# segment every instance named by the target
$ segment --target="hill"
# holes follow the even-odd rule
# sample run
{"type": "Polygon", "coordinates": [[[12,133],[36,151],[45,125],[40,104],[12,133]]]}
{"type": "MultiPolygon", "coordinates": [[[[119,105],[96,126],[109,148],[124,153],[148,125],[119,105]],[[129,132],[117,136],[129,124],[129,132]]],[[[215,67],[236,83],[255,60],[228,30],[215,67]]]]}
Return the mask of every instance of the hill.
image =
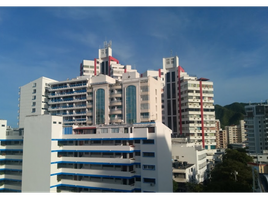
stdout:
{"type": "Polygon", "coordinates": [[[216,119],[219,119],[221,123],[221,128],[223,128],[223,130],[225,126],[236,125],[238,125],[240,120],[243,120],[245,115],[245,106],[249,104],[245,103],[240,103],[236,102],[229,105],[223,106],[221,106],[216,104],[215,107],[215,111],[216,119]]]}

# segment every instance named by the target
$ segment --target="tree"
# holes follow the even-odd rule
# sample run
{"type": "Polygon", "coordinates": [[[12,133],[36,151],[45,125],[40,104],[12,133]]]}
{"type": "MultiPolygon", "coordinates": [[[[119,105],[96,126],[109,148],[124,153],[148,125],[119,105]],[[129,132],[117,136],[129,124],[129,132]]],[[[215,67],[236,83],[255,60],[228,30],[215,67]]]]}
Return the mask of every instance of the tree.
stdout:
{"type": "Polygon", "coordinates": [[[200,184],[188,182],[186,184],[186,192],[203,192],[204,190],[204,186],[203,185],[199,183],[200,184]]]}
{"type": "Polygon", "coordinates": [[[208,192],[252,192],[252,173],[251,168],[247,166],[247,162],[252,162],[252,158],[244,152],[240,152],[236,150],[230,149],[226,149],[226,153],[223,157],[223,162],[216,165],[211,174],[211,179],[205,190],[208,192]]]}

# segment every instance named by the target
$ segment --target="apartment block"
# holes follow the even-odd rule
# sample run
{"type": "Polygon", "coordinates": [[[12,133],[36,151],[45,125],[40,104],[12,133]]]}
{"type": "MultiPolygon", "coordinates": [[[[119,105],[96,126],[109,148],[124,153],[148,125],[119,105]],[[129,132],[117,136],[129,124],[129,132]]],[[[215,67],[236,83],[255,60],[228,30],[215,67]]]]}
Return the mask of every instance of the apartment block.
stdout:
{"type": "MultiPolygon", "coordinates": [[[[189,142],[197,145],[201,145],[212,153],[216,150],[215,112],[214,105],[213,82],[212,82],[205,78],[197,78],[197,77],[188,75],[186,71],[179,65],[179,60],[178,56],[173,56],[175,57],[163,58],[163,68],[158,70],[158,79],[161,80],[164,92],[162,94],[162,120],[172,131],[172,137],[185,137],[189,138],[189,142]]],[[[156,76],[157,72],[146,71],[143,75],[152,76],[156,76]]]]}
{"type": "Polygon", "coordinates": [[[58,82],[50,83],[48,91],[48,110],[51,115],[62,115],[64,126],[81,125],[107,124],[116,123],[132,123],[153,121],[161,121],[162,117],[161,108],[161,82],[151,77],[140,77],[137,72],[127,72],[123,74],[121,82],[115,79],[106,75],[100,74],[94,77],[86,76],[80,76],[75,79],[58,82]]]}
{"type": "Polygon", "coordinates": [[[225,130],[223,130],[219,127],[221,127],[220,122],[219,120],[215,120],[216,136],[216,148],[219,149],[223,149],[221,148],[226,149],[228,146],[228,142],[227,131],[225,130]]]}
{"type": "Polygon", "coordinates": [[[22,170],[22,165],[23,145],[23,129],[14,129],[8,126],[6,120],[0,120],[0,192],[21,192],[22,170]]]}
{"type": "Polygon", "coordinates": [[[239,125],[225,126],[225,129],[227,133],[228,139],[228,144],[238,143],[242,143],[246,141],[245,134],[245,130],[244,125],[245,127],[244,123],[245,124],[244,120],[240,120],[239,125]]]}
{"type": "Polygon", "coordinates": [[[137,72],[136,70],[131,68],[131,65],[124,65],[120,64],[118,60],[112,56],[112,47],[111,49],[112,44],[110,40],[110,43],[104,42],[104,48],[100,49],[99,48],[98,57],[93,60],[83,60],[81,64],[80,65],[80,76],[95,76],[99,74],[104,74],[116,79],[117,80],[121,80],[124,73],[129,72],[137,72]]]}
{"type": "Polygon", "coordinates": [[[247,142],[249,149],[248,147],[248,152],[251,153],[263,153],[268,150],[267,134],[268,128],[268,104],[259,104],[257,105],[251,105],[245,106],[246,115],[244,121],[245,119],[245,126],[247,142]]]}
{"type": "Polygon", "coordinates": [[[71,132],[68,133],[63,130],[69,127],[62,127],[63,121],[61,116],[41,115],[43,116],[30,116],[25,119],[24,138],[22,182],[22,192],[172,192],[172,177],[171,146],[171,130],[160,122],[126,124],[116,125],[72,126],[71,132]]]}
{"type": "Polygon", "coordinates": [[[207,169],[207,150],[193,143],[189,143],[186,138],[172,138],[172,158],[174,162],[173,163],[173,180],[177,182],[184,183],[188,182],[199,183],[203,182],[207,177],[206,171],[207,169]]]}
{"type": "Polygon", "coordinates": [[[47,100],[46,91],[47,84],[51,82],[55,82],[55,80],[49,78],[43,77],[41,77],[19,88],[19,101],[18,120],[18,124],[19,128],[23,128],[24,126],[24,120],[27,115],[37,114],[39,115],[43,114],[47,114],[48,112],[47,100]]]}

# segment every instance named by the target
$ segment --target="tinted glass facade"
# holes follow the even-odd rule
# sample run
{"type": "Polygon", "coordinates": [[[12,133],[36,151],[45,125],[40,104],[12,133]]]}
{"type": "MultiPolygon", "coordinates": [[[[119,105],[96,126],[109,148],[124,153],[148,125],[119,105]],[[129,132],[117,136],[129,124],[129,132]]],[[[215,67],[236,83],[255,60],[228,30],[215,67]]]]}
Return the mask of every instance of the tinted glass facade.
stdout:
{"type": "Polygon", "coordinates": [[[105,122],[105,90],[103,89],[98,89],[96,92],[96,124],[104,124],[105,122]]]}
{"type": "Polygon", "coordinates": [[[136,87],[132,85],[126,88],[126,122],[129,123],[136,123],[136,87]]]}

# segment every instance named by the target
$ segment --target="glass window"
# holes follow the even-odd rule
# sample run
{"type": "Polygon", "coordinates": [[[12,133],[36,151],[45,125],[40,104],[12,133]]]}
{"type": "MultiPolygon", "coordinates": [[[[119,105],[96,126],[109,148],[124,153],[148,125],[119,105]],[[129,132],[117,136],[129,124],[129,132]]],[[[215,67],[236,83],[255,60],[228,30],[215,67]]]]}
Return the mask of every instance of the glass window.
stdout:
{"type": "Polygon", "coordinates": [[[155,170],[155,165],[143,165],[143,169],[146,170],[155,170]]]}
{"type": "Polygon", "coordinates": [[[96,93],[96,124],[104,124],[105,122],[105,90],[103,89],[98,89],[96,93]]]}
{"type": "Polygon", "coordinates": [[[114,133],[119,133],[119,128],[111,128],[111,132],[114,133]]]}
{"type": "Polygon", "coordinates": [[[143,157],[155,157],[155,153],[153,152],[143,152],[143,157]]]}
{"type": "Polygon", "coordinates": [[[143,140],[143,144],[154,144],[154,140],[152,139],[148,139],[150,140],[143,140]]]}
{"type": "Polygon", "coordinates": [[[148,132],[151,133],[155,133],[155,127],[148,127],[148,132]]]}
{"type": "Polygon", "coordinates": [[[101,133],[108,133],[108,129],[106,128],[102,128],[101,131],[101,133]]]}
{"type": "Polygon", "coordinates": [[[131,124],[132,123],[136,123],[136,87],[132,85],[131,85],[126,88],[126,119],[127,123],[131,124]]]}

